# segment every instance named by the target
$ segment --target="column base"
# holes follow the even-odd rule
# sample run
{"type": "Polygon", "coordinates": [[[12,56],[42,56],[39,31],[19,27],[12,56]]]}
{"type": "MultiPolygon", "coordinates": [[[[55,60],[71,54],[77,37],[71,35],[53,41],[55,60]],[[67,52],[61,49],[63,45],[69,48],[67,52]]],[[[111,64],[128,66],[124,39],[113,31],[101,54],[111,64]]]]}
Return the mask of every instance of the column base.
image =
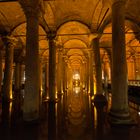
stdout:
{"type": "Polygon", "coordinates": [[[121,110],[110,110],[109,115],[109,123],[113,126],[121,125],[124,126],[132,126],[137,125],[136,121],[134,121],[131,117],[129,113],[129,111],[121,110]]]}
{"type": "Polygon", "coordinates": [[[93,101],[95,106],[95,107],[100,108],[102,108],[107,105],[107,100],[105,96],[101,94],[96,94],[94,97],[93,101]]]}

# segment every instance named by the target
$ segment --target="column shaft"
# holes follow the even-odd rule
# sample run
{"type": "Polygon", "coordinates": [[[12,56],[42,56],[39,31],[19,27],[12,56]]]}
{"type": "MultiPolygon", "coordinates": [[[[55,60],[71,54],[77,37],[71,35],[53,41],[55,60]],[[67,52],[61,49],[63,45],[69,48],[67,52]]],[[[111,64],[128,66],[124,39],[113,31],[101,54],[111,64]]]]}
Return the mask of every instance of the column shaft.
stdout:
{"type": "Polygon", "coordinates": [[[15,90],[14,88],[15,92],[20,92],[21,80],[21,66],[19,62],[17,62],[15,68],[15,90]]]}
{"type": "Polygon", "coordinates": [[[62,73],[63,75],[62,70],[62,50],[58,50],[58,94],[62,94],[62,73]]]}
{"type": "Polygon", "coordinates": [[[26,122],[27,121],[37,120],[39,117],[39,83],[40,85],[39,78],[39,50],[38,35],[39,19],[38,15],[30,16],[30,13],[27,14],[29,14],[27,17],[27,25],[26,42],[26,51],[25,68],[25,75],[26,79],[25,84],[25,91],[24,100],[23,117],[26,122]]]}
{"type": "Polygon", "coordinates": [[[13,64],[13,60],[14,46],[10,43],[7,44],[6,42],[7,46],[6,44],[6,53],[5,57],[6,55],[5,61],[5,65],[4,78],[3,82],[2,95],[3,101],[9,101],[10,99],[11,97],[12,99],[12,80],[13,64]]]}
{"type": "Polygon", "coordinates": [[[93,39],[93,47],[94,53],[95,67],[95,72],[96,86],[96,94],[103,94],[102,81],[102,71],[101,67],[100,54],[99,44],[99,40],[100,39],[97,38],[93,39]]]}
{"type": "Polygon", "coordinates": [[[89,61],[90,65],[89,67],[90,71],[90,96],[93,96],[94,94],[94,89],[93,76],[93,52],[90,52],[90,58],[89,59],[90,63],[89,61]]]}
{"type": "Polygon", "coordinates": [[[50,101],[55,101],[56,99],[56,87],[55,89],[56,85],[55,82],[56,78],[55,80],[56,76],[55,74],[56,70],[56,48],[54,42],[54,38],[53,34],[50,33],[49,40],[49,95],[50,101]]]}
{"type": "Polygon", "coordinates": [[[49,85],[47,84],[49,83],[48,78],[49,80],[48,75],[49,77],[48,70],[48,62],[46,62],[45,67],[45,96],[44,94],[45,98],[49,98],[48,89],[49,85]]]}
{"type": "Polygon", "coordinates": [[[112,104],[110,112],[111,120],[112,123],[119,124],[126,124],[130,122],[129,110],[128,106],[128,102],[127,83],[127,70],[126,57],[125,38],[125,0],[115,0],[115,1],[112,6],[112,43],[113,47],[112,66],[112,104]]]}

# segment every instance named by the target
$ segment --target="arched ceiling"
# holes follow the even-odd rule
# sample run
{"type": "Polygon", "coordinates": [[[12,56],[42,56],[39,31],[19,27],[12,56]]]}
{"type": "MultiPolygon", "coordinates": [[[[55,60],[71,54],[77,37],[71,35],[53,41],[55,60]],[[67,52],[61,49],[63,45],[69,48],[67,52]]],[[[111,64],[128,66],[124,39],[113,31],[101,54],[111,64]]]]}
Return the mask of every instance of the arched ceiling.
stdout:
{"type": "MultiPolygon", "coordinates": [[[[57,35],[56,36],[56,40],[58,44],[62,45],[64,50],[65,54],[70,56],[71,65],[76,63],[76,65],[80,64],[82,60],[87,58],[88,52],[90,48],[90,44],[89,37],[91,33],[95,33],[99,35],[102,33],[100,40],[100,47],[107,51],[111,51],[112,44],[112,40],[111,9],[111,4],[112,0],[42,0],[43,4],[44,12],[44,16],[40,17],[39,36],[39,45],[40,49],[39,53],[42,57],[47,58],[49,54],[48,49],[47,33],[51,30],[56,31],[57,35]],[[86,56],[84,57],[80,56],[86,56]]],[[[25,37],[26,31],[26,19],[23,10],[20,5],[18,1],[11,2],[0,2],[0,36],[7,35],[11,35],[16,38],[16,40],[18,43],[16,49],[22,51],[25,46],[26,36],[25,37]]],[[[131,57],[132,55],[139,56],[140,49],[140,42],[139,44],[140,36],[139,34],[140,30],[140,0],[131,1],[133,0],[127,0],[126,5],[126,44],[127,58],[131,57]]],[[[3,45],[2,39],[0,37],[0,47],[4,46],[3,45]]],[[[17,50],[17,55],[19,52],[17,50]]]]}

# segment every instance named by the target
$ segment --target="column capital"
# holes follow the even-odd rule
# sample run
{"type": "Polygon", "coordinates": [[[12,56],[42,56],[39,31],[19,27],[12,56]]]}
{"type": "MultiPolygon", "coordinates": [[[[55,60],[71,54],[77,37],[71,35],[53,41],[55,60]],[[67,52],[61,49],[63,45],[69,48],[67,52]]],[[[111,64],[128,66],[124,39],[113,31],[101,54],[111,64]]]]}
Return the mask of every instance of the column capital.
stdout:
{"type": "Polygon", "coordinates": [[[36,0],[32,1],[26,0],[19,0],[19,4],[20,3],[27,18],[30,17],[40,17],[38,16],[42,13],[44,13],[44,9],[43,2],[42,0],[36,0]]]}
{"type": "Polygon", "coordinates": [[[6,36],[2,37],[2,40],[6,46],[7,47],[8,46],[12,47],[16,46],[16,45],[18,41],[15,37],[9,36],[6,36]]]}
{"type": "Polygon", "coordinates": [[[94,35],[93,33],[89,35],[89,40],[91,43],[93,39],[94,40],[96,38],[100,38],[97,36],[99,35],[95,33],[94,35]]]}
{"type": "Polygon", "coordinates": [[[54,40],[56,36],[56,32],[55,31],[51,31],[47,33],[47,36],[48,40],[54,40]]]}

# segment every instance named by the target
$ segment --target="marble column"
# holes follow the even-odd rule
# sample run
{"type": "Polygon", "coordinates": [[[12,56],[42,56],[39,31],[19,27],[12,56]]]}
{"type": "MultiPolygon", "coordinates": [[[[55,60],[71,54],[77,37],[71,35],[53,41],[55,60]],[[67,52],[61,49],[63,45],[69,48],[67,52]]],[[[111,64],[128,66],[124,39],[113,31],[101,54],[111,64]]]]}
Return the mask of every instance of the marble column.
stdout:
{"type": "Polygon", "coordinates": [[[20,1],[21,4],[23,8],[24,12],[26,16],[26,20],[27,24],[26,29],[27,30],[26,35],[26,50],[25,67],[25,78],[26,76],[25,85],[25,90],[23,108],[23,117],[24,121],[35,121],[39,119],[39,90],[40,86],[39,75],[39,15],[40,13],[39,0],[35,0],[30,3],[29,3],[26,1],[20,1]]]}
{"type": "Polygon", "coordinates": [[[56,71],[56,47],[54,41],[55,37],[55,33],[51,32],[49,33],[48,33],[49,49],[49,96],[50,102],[55,102],[57,97],[56,92],[56,81],[55,83],[56,77],[56,73],[55,75],[56,71]]]}
{"type": "Polygon", "coordinates": [[[127,71],[126,56],[125,37],[125,0],[114,0],[112,6],[112,48],[113,46],[112,51],[113,54],[112,59],[112,105],[110,111],[110,122],[113,124],[129,124],[132,122],[130,116],[128,104],[128,96],[127,77],[127,71]]]}
{"type": "Polygon", "coordinates": [[[12,80],[13,72],[12,74],[13,70],[13,64],[14,50],[14,46],[12,42],[8,39],[4,39],[6,40],[4,41],[6,46],[5,53],[6,53],[5,56],[6,56],[5,61],[5,66],[4,77],[2,91],[2,100],[5,102],[9,102],[12,97],[12,80]]]}
{"type": "Polygon", "coordinates": [[[96,91],[94,99],[94,102],[95,106],[102,106],[106,105],[107,102],[105,96],[103,94],[102,79],[102,73],[101,64],[100,55],[99,42],[99,38],[94,38],[92,41],[93,49],[94,53],[95,67],[95,71],[96,87],[96,91]]]}

